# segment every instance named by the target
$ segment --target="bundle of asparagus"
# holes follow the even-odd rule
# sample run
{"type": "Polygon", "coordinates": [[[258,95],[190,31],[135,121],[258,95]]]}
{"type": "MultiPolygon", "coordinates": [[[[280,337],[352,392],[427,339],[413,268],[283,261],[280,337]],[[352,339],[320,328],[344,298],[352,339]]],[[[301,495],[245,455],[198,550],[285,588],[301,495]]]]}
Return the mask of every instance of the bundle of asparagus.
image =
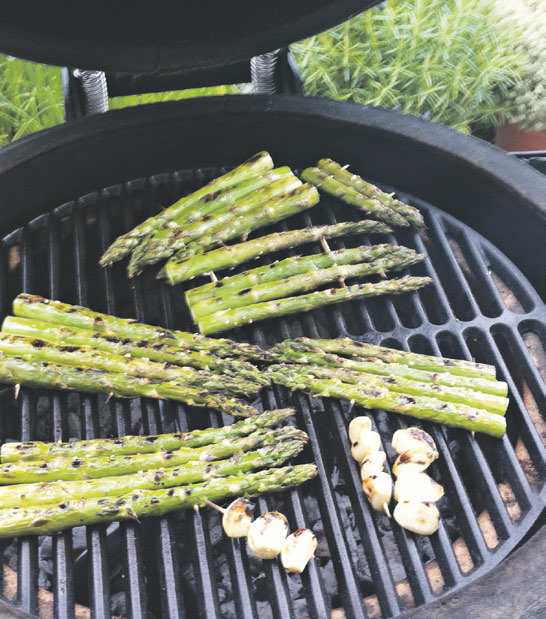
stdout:
{"type": "Polygon", "coordinates": [[[271,349],[268,357],[278,363],[267,368],[271,381],[293,389],[301,389],[312,395],[345,399],[368,408],[379,408],[499,437],[505,435],[506,423],[504,418],[508,405],[506,383],[495,380],[495,367],[466,361],[440,358],[395,350],[353,341],[349,339],[321,340],[301,338],[282,342],[271,349]]]}
{"type": "Polygon", "coordinates": [[[256,347],[227,340],[214,340],[193,334],[163,329],[27,294],[21,294],[13,302],[15,317],[5,318],[0,336],[0,381],[47,388],[73,389],[124,397],[144,396],[159,399],[167,398],[193,405],[216,408],[237,416],[255,415],[257,410],[233,396],[255,395],[269,380],[249,361],[263,359],[263,353],[256,347]]]}
{"type": "Polygon", "coordinates": [[[272,428],[294,413],[292,409],[265,412],[261,416],[224,427],[185,433],[89,440],[70,443],[7,443],[1,449],[0,484],[10,484],[0,488],[0,538],[24,535],[54,533],[67,527],[163,514],[173,510],[201,505],[235,495],[251,496],[292,487],[314,477],[317,469],[312,464],[279,468],[289,459],[300,453],[308,439],[306,434],[292,427],[272,428]]]}
{"type": "Polygon", "coordinates": [[[401,202],[372,184],[365,181],[359,176],[349,172],[343,167],[330,159],[321,159],[315,168],[307,168],[301,175],[303,179],[324,191],[360,209],[369,216],[392,225],[406,227],[411,225],[417,228],[425,227],[422,215],[416,208],[401,202]]]}

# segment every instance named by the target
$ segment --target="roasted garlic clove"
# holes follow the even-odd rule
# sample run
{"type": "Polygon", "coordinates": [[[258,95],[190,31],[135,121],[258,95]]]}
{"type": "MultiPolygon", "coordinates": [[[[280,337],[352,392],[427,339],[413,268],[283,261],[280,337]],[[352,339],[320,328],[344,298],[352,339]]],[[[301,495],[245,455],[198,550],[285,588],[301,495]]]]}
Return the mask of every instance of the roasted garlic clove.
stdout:
{"type": "Polygon", "coordinates": [[[409,427],[409,428],[397,430],[394,434],[392,440],[393,449],[399,454],[403,453],[410,450],[419,450],[429,452],[435,454],[434,459],[438,457],[438,454],[436,446],[431,436],[423,430],[417,427],[409,427]]]}
{"type": "Polygon", "coordinates": [[[263,559],[274,559],[281,551],[288,533],[288,523],[286,518],[283,514],[274,511],[266,513],[255,520],[250,526],[247,539],[249,548],[254,556],[263,559]]]}
{"type": "Polygon", "coordinates": [[[444,488],[425,473],[421,472],[417,472],[405,471],[403,474],[399,475],[394,487],[394,497],[396,501],[402,502],[406,501],[431,502],[436,502],[444,495],[444,488]]]}
{"type": "Polygon", "coordinates": [[[300,528],[287,537],[284,543],[281,553],[281,561],[283,566],[287,571],[295,573],[302,573],[310,559],[313,558],[317,545],[317,541],[316,537],[310,529],[304,528],[300,528]]]}
{"type": "Polygon", "coordinates": [[[360,416],[353,419],[350,423],[348,429],[348,433],[351,443],[354,443],[358,438],[361,433],[366,430],[371,430],[372,426],[370,418],[366,416],[360,416]]]}
{"type": "Polygon", "coordinates": [[[254,506],[251,502],[244,498],[238,498],[229,505],[224,512],[222,519],[222,524],[224,531],[229,537],[236,538],[247,536],[252,520],[254,510],[254,506]]]}
{"type": "Polygon", "coordinates": [[[379,451],[381,448],[381,444],[380,435],[376,432],[372,430],[364,430],[359,434],[357,438],[352,444],[351,449],[351,453],[354,459],[361,463],[369,454],[379,451]]]}
{"type": "Polygon", "coordinates": [[[385,511],[390,516],[388,508],[392,495],[392,480],[389,474],[385,472],[380,472],[370,476],[363,480],[362,487],[372,507],[379,511],[385,511]]]}
{"type": "Polygon", "coordinates": [[[425,451],[416,449],[412,449],[402,453],[399,455],[392,468],[393,474],[397,477],[406,472],[421,472],[427,469],[428,467],[437,457],[435,453],[431,451],[425,451]]]}
{"type": "Polygon", "coordinates": [[[361,469],[361,479],[363,480],[372,475],[377,474],[383,471],[383,466],[386,459],[386,454],[382,451],[376,451],[366,456],[362,462],[361,469]]]}
{"type": "Polygon", "coordinates": [[[403,501],[396,505],[393,515],[397,523],[402,527],[414,533],[422,535],[430,535],[434,533],[438,530],[439,522],[439,511],[434,503],[430,503],[415,501],[403,501]]]}

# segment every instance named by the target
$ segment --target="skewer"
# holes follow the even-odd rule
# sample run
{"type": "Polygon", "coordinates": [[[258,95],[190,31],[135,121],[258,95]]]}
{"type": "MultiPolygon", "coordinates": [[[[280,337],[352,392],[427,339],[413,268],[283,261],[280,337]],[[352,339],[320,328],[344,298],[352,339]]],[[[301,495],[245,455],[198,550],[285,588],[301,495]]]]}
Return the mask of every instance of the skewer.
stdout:
{"type": "MultiPolygon", "coordinates": [[[[331,255],[332,251],[325,237],[321,237],[320,240],[321,245],[323,250],[326,255],[331,255]]],[[[341,287],[346,287],[345,280],[342,277],[338,278],[338,283],[339,283],[341,287]]]]}

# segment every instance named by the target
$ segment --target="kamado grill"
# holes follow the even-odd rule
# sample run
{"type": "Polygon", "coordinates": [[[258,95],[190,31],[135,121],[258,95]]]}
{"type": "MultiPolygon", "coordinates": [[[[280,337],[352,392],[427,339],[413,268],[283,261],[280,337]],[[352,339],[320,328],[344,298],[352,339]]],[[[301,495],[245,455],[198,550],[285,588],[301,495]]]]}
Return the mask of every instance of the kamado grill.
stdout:
{"type": "MultiPolygon", "coordinates": [[[[310,526],[320,539],[315,559],[301,576],[287,576],[276,561],[260,562],[250,558],[243,543],[223,537],[218,514],[209,510],[176,512],[166,517],[76,528],[52,537],[26,538],[0,544],[3,569],[0,605],[17,616],[73,616],[289,618],[443,616],[436,602],[454,603],[454,592],[477,613],[485,598],[467,585],[493,571],[510,597],[514,574],[494,571],[516,547],[539,530],[544,503],[544,326],[546,182],[538,171],[493,147],[423,120],[384,110],[291,95],[258,95],[200,99],[141,107],[93,116],[19,140],[0,152],[0,193],[1,225],[0,306],[3,319],[18,292],[29,292],[154,324],[192,330],[182,296],[185,286],[170,287],[156,280],[152,269],[130,282],[122,264],[102,270],[97,261],[113,238],[258,150],[269,150],[275,161],[301,169],[328,155],[423,210],[427,231],[400,231],[387,239],[429,254],[425,262],[411,269],[413,274],[432,276],[433,285],[399,298],[382,297],[265,322],[227,334],[265,347],[288,337],[347,337],[397,348],[491,363],[509,386],[508,433],[501,441],[429,423],[417,423],[433,436],[441,454],[432,471],[446,489],[439,532],[429,538],[415,536],[377,516],[366,502],[346,436],[349,408],[336,400],[312,398],[277,387],[263,391],[262,407],[296,406],[296,423],[311,439],[297,462],[316,462],[319,475],[296,490],[258,498],[257,513],[278,509],[299,526],[310,526]]],[[[20,55],[95,69],[135,71],[186,69],[239,61],[324,28],[373,2],[302,3],[304,16],[312,4],[317,14],[276,31],[276,23],[249,19],[249,32],[265,24],[266,36],[244,34],[244,23],[222,45],[197,47],[183,36],[161,47],[162,27],[150,28],[154,43],[131,46],[123,39],[94,49],[87,40],[54,38],[77,18],[68,12],[54,27],[49,20],[41,36],[48,46],[30,45],[25,35],[34,35],[20,9],[2,10],[3,47],[20,55]]],[[[140,433],[149,434],[229,424],[232,418],[168,403],[23,389],[16,401],[11,388],[4,391],[0,419],[0,440],[63,440],[140,433]]],[[[255,234],[345,220],[358,213],[323,194],[320,206],[255,234]]],[[[395,430],[416,423],[408,418],[373,410],[390,462],[394,453],[386,445],[395,430]]],[[[519,552],[526,552],[529,590],[539,586],[542,571],[531,566],[544,535],[540,531],[519,552]]],[[[114,20],[92,36],[112,42],[117,31],[124,35],[145,15],[136,11],[123,31],[114,20]]],[[[198,10],[185,8],[189,23],[197,23],[198,10]]],[[[284,11],[300,3],[284,3],[275,16],[280,21],[284,11]]],[[[111,75],[112,83],[130,83],[130,77],[111,75]]],[[[361,236],[346,242],[351,245],[370,242],[361,236]]],[[[320,251],[319,244],[304,246],[307,253],[320,251]]],[[[503,596],[493,603],[502,612],[503,596]]]]}

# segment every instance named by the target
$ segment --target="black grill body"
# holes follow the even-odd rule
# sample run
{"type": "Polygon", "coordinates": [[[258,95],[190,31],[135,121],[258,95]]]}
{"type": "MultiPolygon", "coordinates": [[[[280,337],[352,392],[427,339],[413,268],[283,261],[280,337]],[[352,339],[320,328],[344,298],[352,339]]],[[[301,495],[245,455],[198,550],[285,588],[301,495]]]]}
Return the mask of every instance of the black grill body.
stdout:
{"type": "MultiPolygon", "coordinates": [[[[0,314],[9,314],[11,298],[23,290],[170,327],[191,328],[181,297],[184,288],[160,285],[150,271],[132,283],[125,278],[125,264],[101,271],[97,259],[115,236],[256,150],[268,149],[277,162],[301,168],[329,155],[424,210],[428,228],[421,236],[404,230],[388,240],[428,252],[429,259],[411,272],[434,277],[434,285],[406,297],[357,302],[238,330],[232,336],[266,346],[290,336],[349,337],[401,348],[492,363],[511,389],[507,437],[497,440],[428,424],[419,424],[434,436],[442,456],[430,473],[446,487],[439,533],[429,539],[413,536],[370,510],[361,490],[358,470],[351,458],[345,429],[351,413],[333,400],[317,400],[276,388],[263,392],[263,408],[293,404],[298,408],[296,423],[310,435],[310,445],[297,461],[316,461],[320,477],[292,492],[257,499],[259,514],[273,508],[285,512],[292,526],[311,526],[319,536],[317,558],[302,576],[287,577],[276,562],[259,563],[248,557],[244,544],[223,538],[217,515],[204,510],[106,527],[94,526],[48,538],[20,540],[0,546],[6,565],[4,586],[17,581],[12,607],[36,615],[39,609],[39,573],[53,594],[42,593],[58,617],[71,617],[75,601],[90,607],[94,617],[109,616],[113,595],[130,617],[327,617],[341,607],[348,618],[395,616],[447,596],[494,568],[530,531],[543,510],[544,461],[540,432],[544,427],[544,388],[540,373],[544,352],[543,261],[546,212],[544,178],[537,172],[488,145],[421,120],[385,111],[323,101],[291,98],[236,97],[154,106],[106,114],[24,139],[0,152],[0,208],[4,214],[0,287],[0,314]]],[[[7,389],[0,411],[0,438],[55,440],[142,432],[151,433],[230,423],[229,417],[146,400],[106,402],[102,397],[24,390],[16,403],[7,389]]],[[[354,210],[324,196],[320,206],[281,225],[286,228],[358,218],[354,210]]],[[[394,455],[388,443],[395,429],[415,423],[411,419],[374,410],[373,417],[392,465],[394,455]]]]}

